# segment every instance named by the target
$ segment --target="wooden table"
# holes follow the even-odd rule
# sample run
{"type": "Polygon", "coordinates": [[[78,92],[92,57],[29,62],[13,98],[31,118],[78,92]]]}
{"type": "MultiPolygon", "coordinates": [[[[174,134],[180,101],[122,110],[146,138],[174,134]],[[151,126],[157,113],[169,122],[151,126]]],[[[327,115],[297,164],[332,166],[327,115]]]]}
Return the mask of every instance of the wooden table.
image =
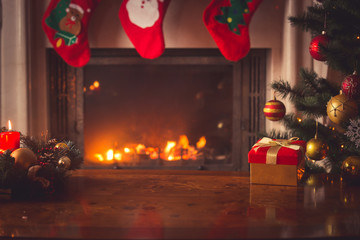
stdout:
{"type": "Polygon", "coordinates": [[[79,170],[74,172],[69,181],[67,193],[56,199],[41,201],[13,201],[6,195],[0,195],[0,238],[39,239],[209,239],[256,239],[340,237],[337,239],[360,239],[360,187],[348,186],[341,182],[320,181],[315,178],[309,181],[308,185],[297,187],[250,185],[248,174],[236,172],[147,170],[79,170]]]}

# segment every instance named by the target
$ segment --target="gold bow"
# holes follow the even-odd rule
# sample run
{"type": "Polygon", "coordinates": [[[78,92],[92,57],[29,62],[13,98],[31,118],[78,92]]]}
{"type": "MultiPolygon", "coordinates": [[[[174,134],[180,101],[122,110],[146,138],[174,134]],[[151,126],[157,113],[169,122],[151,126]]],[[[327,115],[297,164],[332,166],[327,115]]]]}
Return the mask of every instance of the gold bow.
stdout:
{"type": "Polygon", "coordinates": [[[291,148],[289,149],[297,150],[301,149],[301,146],[292,144],[292,142],[299,140],[299,138],[297,137],[293,137],[289,139],[280,139],[274,140],[270,138],[264,137],[258,142],[253,146],[255,153],[261,147],[270,147],[266,155],[266,164],[271,164],[275,165],[276,163],[278,151],[279,151],[281,147],[291,148]]]}

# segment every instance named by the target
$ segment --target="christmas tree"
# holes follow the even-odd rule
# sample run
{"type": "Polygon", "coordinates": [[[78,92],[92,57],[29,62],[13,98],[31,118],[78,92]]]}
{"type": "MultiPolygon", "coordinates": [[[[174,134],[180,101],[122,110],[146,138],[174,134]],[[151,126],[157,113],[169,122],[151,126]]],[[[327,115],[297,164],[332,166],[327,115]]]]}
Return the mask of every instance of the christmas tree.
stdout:
{"type": "MultiPolygon", "coordinates": [[[[278,138],[284,138],[297,137],[308,142],[306,153],[306,170],[312,172],[323,171],[337,173],[344,169],[343,162],[351,156],[360,156],[360,121],[358,108],[360,101],[360,76],[356,73],[360,72],[360,54],[360,0],[318,0],[300,16],[288,17],[292,25],[312,34],[313,38],[309,48],[311,56],[318,61],[323,61],[332,69],[342,74],[336,83],[319,77],[316,72],[304,69],[300,70],[300,81],[294,86],[283,80],[276,81],[271,84],[274,91],[283,98],[288,98],[293,103],[296,110],[295,113],[285,115],[281,121],[287,129],[286,133],[271,132],[269,137],[278,138]],[[309,144],[316,150],[309,150],[309,144]],[[319,142],[314,144],[314,138],[319,142]]],[[[359,168],[360,160],[355,165],[349,166],[360,174],[359,168]]]]}

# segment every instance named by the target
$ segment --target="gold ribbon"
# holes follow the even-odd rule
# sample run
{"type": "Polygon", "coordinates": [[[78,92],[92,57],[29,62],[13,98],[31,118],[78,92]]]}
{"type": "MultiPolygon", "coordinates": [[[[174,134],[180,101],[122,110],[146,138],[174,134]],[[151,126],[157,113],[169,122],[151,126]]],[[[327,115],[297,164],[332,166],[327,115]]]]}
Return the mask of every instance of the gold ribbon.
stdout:
{"type": "Polygon", "coordinates": [[[287,139],[280,139],[274,140],[270,138],[264,137],[258,142],[253,146],[255,153],[261,147],[270,147],[266,155],[266,164],[269,164],[276,165],[277,155],[280,148],[284,147],[289,148],[294,150],[298,150],[301,149],[301,146],[292,144],[292,142],[299,140],[299,138],[295,137],[285,140],[287,139]]]}

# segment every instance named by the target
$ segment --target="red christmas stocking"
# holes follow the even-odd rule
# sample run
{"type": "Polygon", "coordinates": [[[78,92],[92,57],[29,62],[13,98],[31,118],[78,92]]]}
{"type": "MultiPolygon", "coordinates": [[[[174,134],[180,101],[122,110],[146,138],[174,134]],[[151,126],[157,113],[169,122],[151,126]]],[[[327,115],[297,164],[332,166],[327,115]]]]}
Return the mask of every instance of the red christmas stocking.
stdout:
{"type": "Polygon", "coordinates": [[[203,16],[203,20],[206,27],[215,41],[219,49],[226,59],[233,61],[237,61],[246,56],[250,49],[249,26],[251,18],[253,14],[262,0],[212,0],[205,10],[203,16]]]}
{"type": "Polygon", "coordinates": [[[100,0],[51,0],[43,17],[42,22],[43,29],[55,50],[64,60],[68,64],[75,67],[82,67],[90,60],[90,52],[87,33],[88,24],[93,11],[100,0]]]}
{"type": "Polygon", "coordinates": [[[123,0],[119,12],[119,18],[124,29],[130,40],[141,57],[151,59],[159,57],[163,52],[165,48],[164,39],[162,29],[163,19],[170,1],[171,0],[123,0]]]}

